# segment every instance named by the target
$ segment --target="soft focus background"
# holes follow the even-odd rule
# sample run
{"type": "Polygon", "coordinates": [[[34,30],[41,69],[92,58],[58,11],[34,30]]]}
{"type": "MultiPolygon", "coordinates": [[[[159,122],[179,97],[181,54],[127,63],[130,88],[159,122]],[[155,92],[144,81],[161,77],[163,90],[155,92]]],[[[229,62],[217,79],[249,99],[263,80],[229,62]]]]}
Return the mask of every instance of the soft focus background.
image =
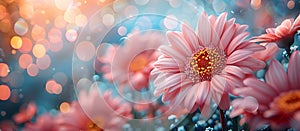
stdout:
{"type": "Polygon", "coordinates": [[[140,30],[148,30],[153,29],[166,31],[169,30],[178,30],[181,22],[185,21],[195,26],[196,20],[191,18],[203,11],[208,13],[217,15],[223,12],[228,12],[230,18],[236,18],[237,23],[250,25],[248,30],[252,36],[262,34],[267,27],[274,27],[282,22],[282,20],[288,18],[295,18],[300,12],[300,1],[296,0],[120,0],[116,1],[112,0],[0,0],[0,122],[8,121],[12,121],[13,116],[17,113],[29,103],[35,103],[38,109],[37,115],[47,112],[54,114],[58,111],[68,111],[71,102],[76,99],[75,86],[81,85],[87,82],[82,78],[93,76],[93,78],[101,81],[101,77],[97,76],[97,69],[89,69],[95,72],[84,71],[78,72],[76,68],[97,55],[97,48],[101,42],[120,44],[125,37],[137,28],[140,30]],[[86,43],[81,43],[83,38],[86,43]],[[86,51],[91,49],[95,52],[86,51]],[[133,16],[134,20],[128,18],[133,16]],[[147,13],[151,13],[152,17],[147,13]]]}

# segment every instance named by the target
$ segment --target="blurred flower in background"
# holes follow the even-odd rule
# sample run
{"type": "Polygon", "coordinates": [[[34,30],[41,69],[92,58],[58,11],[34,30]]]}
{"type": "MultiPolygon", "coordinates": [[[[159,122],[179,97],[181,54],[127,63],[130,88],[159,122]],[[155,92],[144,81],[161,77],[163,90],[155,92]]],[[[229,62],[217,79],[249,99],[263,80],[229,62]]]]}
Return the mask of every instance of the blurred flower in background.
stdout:
{"type": "MultiPolygon", "coordinates": [[[[76,129],[86,130],[91,129],[133,130],[137,129],[176,130],[221,130],[225,127],[234,130],[248,130],[247,125],[239,125],[237,121],[241,117],[228,118],[233,106],[235,114],[245,114],[241,122],[246,120],[255,121],[264,116],[256,112],[261,109],[260,99],[250,96],[239,100],[234,96],[229,95],[230,101],[236,99],[228,110],[222,112],[218,111],[212,112],[211,117],[205,119],[198,108],[194,113],[188,113],[187,110],[182,109],[183,105],[175,106],[169,106],[173,103],[162,102],[162,96],[155,97],[153,93],[156,87],[153,77],[149,77],[151,71],[155,72],[154,63],[162,53],[157,50],[162,45],[167,45],[166,32],[171,31],[186,32],[180,28],[183,23],[187,23],[192,30],[197,27],[198,20],[195,16],[205,12],[211,16],[207,18],[210,24],[217,20],[223,12],[227,12],[227,18],[234,18],[229,22],[242,24],[233,24],[239,27],[248,26],[247,31],[250,37],[257,38],[263,38],[264,41],[254,41],[266,47],[266,50],[256,52],[251,56],[265,62],[258,63],[267,67],[251,73],[251,77],[267,82],[265,72],[274,65],[274,60],[270,63],[270,59],[278,59],[277,67],[281,64],[284,70],[291,70],[287,63],[294,63],[295,57],[290,57],[292,53],[299,49],[299,37],[298,31],[300,2],[296,0],[276,0],[270,1],[252,0],[107,0],[1,0],[0,4],[0,130],[43,130],[76,129]],[[286,38],[281,41],[266,41],[265,36],[271,34],[277,39],[286,38]],[[106,115],[110,118],[103,119],[102,115],[106,115]],[[288,49],[285,53],[281,47],[288,49]],[[92,117],[98,114],[102,117],[92,117]],[[225,122],[221,121],[223,115],[225,122]],[[97,103],[105,103],[105,106],[97,103]],[[91,88],[96,83],[96,87],[91,88]]],[[[294,112],[288,115],[276,112],[279,107],[266,105],[272,114],[264,122],[272,124],[260,130],[269,130],[274,126],[271,116],[291,116],[287,123],[283,123],[281,127],[290,127],[299,128],[299,113],[294,112]]],[[[281,95],[272,95],[273,103],[277,102],[281,95]]],[[[236,80],[233,82],[236,86],[244,83],[236,80]]],[[[245,63],[249,68],[256,67],[249,63],[245,63]]],[[[194,105],[192,101],[186,100],[186,104],[194,105]]],[[[286,90],[288,96],[293,95],[286,90]]],[[[275,74],[279,71],[271,71],[275,74]]],[[[196,92],[190,92],[193,96],[196,92]]]]}

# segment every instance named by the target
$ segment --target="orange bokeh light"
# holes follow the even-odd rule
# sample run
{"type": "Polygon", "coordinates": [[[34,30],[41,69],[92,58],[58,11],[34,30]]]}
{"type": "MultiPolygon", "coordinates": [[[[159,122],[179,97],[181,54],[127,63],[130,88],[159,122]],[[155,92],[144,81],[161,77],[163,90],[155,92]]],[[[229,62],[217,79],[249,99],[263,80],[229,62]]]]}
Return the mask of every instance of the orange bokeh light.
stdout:
{"type": "Polygon", "coordinates": [[[33,55],[37,58],[39,58],[43,57],[46,53],[46,47],[45,49],[44,45],[40,44],[36,44],[36,46],[35,44],[32,50],[33,55]]]}
{"type": "Polygon", "coordinates": [[[6,85],[0,85],[0,100],[6,100],[10,97],[11,93],[10,88],[6,85]]]}
{"type": "Polygon", "coordinates": [[[39,69],[44,70],[46,70],[48,67],[49,69],[49,67],[51,64],[51,59],[47,54],[42,57],[40,58],[37,58],[36,63],[39,68],[39,69]]]}
{"type": "Polygon", "coordinates": [[[22,46],[19,50],[20,52],[25,53],[29,53],[31,50],[33,45],[31,40],[30,39],[26,37],[22,37],[22,46]]]}
{"type": "Polygon", "coordinates": [[[19,64],[20,68],[25,69],[29,66],[28,65],[32,64],[33,62],[32,56],[28,54],[22,54],[19,58],[19,64]]]}
{"type": "Polygon", "coordinates": [[[30,64],[29,66],[28,64],[27,71],[28,75],[33,77],[38,75],[39,71],[39,69],[37,65],[35,64],[30,64]]]}
{"type": "Polygon", "coordinates": [[[8,74],[10,70],[9,69],[8,65],[5,63],[0,63],[0,77],[6,77],[8,74]]]}
{"type": "Polygon", "coordinates": [[[11,39],[10,43],[12,48],[16,49],[20,49],[22,46],[22,38],[18,36],[13,36],[11,39]]]}
{"type": "Polygon", "coordinates": [[[70,111],[70,104],[66,102],[62,102],[64,103],[61,103],[60,107],[60,111],[63,113],[66,113],[70,111]]]}

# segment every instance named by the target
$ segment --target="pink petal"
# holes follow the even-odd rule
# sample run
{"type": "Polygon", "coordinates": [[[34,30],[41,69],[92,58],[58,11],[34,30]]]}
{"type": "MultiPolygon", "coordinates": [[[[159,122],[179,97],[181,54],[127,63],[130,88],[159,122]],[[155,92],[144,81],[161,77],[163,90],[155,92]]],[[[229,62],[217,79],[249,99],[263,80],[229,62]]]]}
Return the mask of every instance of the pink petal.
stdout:
{"type": "Polygon", "coordinates": [[[217,107],[211,107],[212,101],[212,90],[210,90],[206,98],[204,103],[201,105],[200,106],[201,114],[204,116],[202,117],[209,118],[211,116],[216,108],[217,107]]]}
{"type": "Polygon", "coordinates": [[[206,47],[210,46],[208,45],[211,44],[211,34],[212,36],[211,32],[212,28],[210,23],[209,22],[206,14],[204,12],[200,17],[198,22],[198,26],[197,24],[198,29],[197,33],[200,39],[200,40],[205,47],[206,47]]]}
{"type": "Polygon", "coordinates": [[[201,46],[203,46],[198,37],[195,33],[193,29],[188,25],[184,23],[182,25],[182,29],[183,35],[185,39],[189,44],[192,50],[196,50],[197,49],[201,46]]]}
{"type": "Polygon", "coordinates": [[[266,82],[270,85],[278,92],[287,91],[289,89],[289,85],[286,72],[284,70],[281,64],[276,60],[272,60],[269,67],[268,71],[267,71],[265,76],[266,80],[266,82]]]}
{"type": "Polygon", "coordinates": [[[279,112],[275,110],[268,110],[264,112],[263,116],[267,118],[269,118],[274,117],[274,116],[279,114],[279,112]]]}
{"type": "Polygon", "coordinates": [[[224,110],[228,110],[230,106],[230,101],[228,93],[226,92],[227,93],[223,93],[222,97],[219,104],[217,105],[221,108],[220,109],[224,110]]]}
{"type": "Polygon", "coordinates": [[[284,25],[281,25],[277,27],[275,31],[275,35],[281,37],[287,36],[285,35],[289,33],[289,28],[284,25]]]}
{"type": "Polygon", "coordinates": [[[214,75],[211,81],[211,86],[214,90],[216,92],[222,94],[224,93],[226,86],[226,82],[225,78],[219,75],[215,75],[215,77],[214,75]]]}
{"type": "Polygon", "coordinates": [[[197,89],[198,89],[197,92],[195,92],[197,95],[197,103],[201,104],[200,105],[204,104],[205,101],[208,95],[210,90],[210,86],[208,81],[202,81],[204,82],[200,82],[197,86],[198,86],[197,89]]]}
{"type": "Polygon", "coordinates": [[[267,61],[272,58],[275,57],[279,49],[277,45],[278,44],[271,42],[273,43],[269,43],[266,45],[266,49],[262,51],[256,52],[252,55],[253,57],[264,61],[267,61]]]}
{"type": "Polygon", "coordinates": [[[263,104],[267,104],[271,102],[272,100],[272,98],[266,97],[265,97],[263,93],[257,91],[250,87],[243,87],[241,88],[237,88],[233,90],[234,94],[239,94],[239,96],[248,97],[246,96],[251,96],[257,99],[258,102],[263,104]]]}
{"type": "Polygon", "coordinates": [[[275,28],[267,28],[266,31],[268,34],[275,34],[275,28]]]}
{"type": "Polygon", "coordinates": [[[266,84],[266,83],[259,80],[255,78],[248,78],[243,81],[245,85],[254,89],[259,92],[264,93],[262,94],[268,95],[265,97],[273,97],[277,95],[278,95],[276,91],[271,87],[266,84]]]}
{"type": "Polygon", "coordinates": [[[237,35],[242,33],[245,32],[248,27],[248,25],[240,25],[235,28],[237,28],[236,31],[235,35],[236,34],[235,36],[237,36],[237,35]]]}
{"type": "Polygon", "coordinates": [[[167,38],[170,43],[172,46],[174,48],[182,54],[186,55],[184,56],[190,56],[188,55],[192,54],[192,50],[189,46],[189,45],[185,40],[182,35],[183,34],[181,34],[178,32],[167,32],[167,38]]]}
{"type": "Polygon", "coordinates": [[[170,76],[165,78],[165,80],[160,83],[159,83],[155,86],[160,87],[169,88],[180,84],[185,78],[186,80],[186,77],[185,73],[175,73],[177,74],[170,75],[170,76]]]}
{"type": "Polygon", "coordinates": [[[265,67],[265,62],[264,62],[260,60],[254,59],[256,58],[249,57],[243,61],[233,64],[237,66],[242,66],[247,67],[253,70],[257,70],[261,69],[265,67]]]}
{"type": "Polygon", "coordinates": [[[299,51],[295,51],[291,56],[290,58],[288,70],[288,78],[290,85],[292,89],[296,89],[298,88],[299,90],[300,84],[300,76],[299,72],[300,62],[300,53],[299,51]]]}
{"type": "Polygon", "coordinates": [[[233,94],[233,90],[236,88],[242,87],[243,85],[243,84],[240,78],[238,78],[229,74],[224,74],[226,75],[222,77],[225,77],[226,81],[226,87],[225,91],[228,92],[229,92],[234,95],[239,95],[237,94],[233,94]]]}
{"type": "Polygon", "coordinates": [[[235,37],[234,38],[230,43],[228,46],[227,51],[226,55],[227,54],[228,55],[232,53],[236,48],[237,47],[243,42],[244,42],[244,41],[249,35],[249,33],[248,32],[244,32],[240,34],[235,37]]]}
{"type": "Polygon", "coordinates": [[[288,28],[290,28],[292,24],[292,23],[290,19],[286,19],[280,24],[286,26],[288,28]]]}
{"type": "Polygon", "coordinates": [[[212,24],[210,25],[214,25],[216,21],[217,18],[215,17],[217,16],[211,15],[208,17],[210,23],[212,24]]]}
{"type": "Polygon", "coordinates": [[[237,49],[245,49],[250,50],[254,52],[261,51],[265,50],[265,47],[261,45],[249,42],[244,42],[246,43],[242,43],[245,45],[237,47],[237,49]]]}
{"type": "Polygon", "coordinates": [[[225,13],[227,12],[223,13],[219,16],[214,25],[216,33],[217,33],[217,36],[215,37],[221,37],[221,35],[222,35],[225,23],[226,23],[227,13],[225,13]]]}
{"type": "Polygon", "coordinates": [[[241,102],[239,106],[241,107],[246,111],[250,113],[254,113],[254,115],[257,111],[259,107],[259,103],[258,102],[254,97],[248,96],[244,98],[243,97],[243,101],[242,104],[241,102]]]}
{"type": "Polygon", "coordinates": [[[170,58],[163,58],[158,60],[154,63],[154,67],[158,68],[159,69],[175,69],[180,70],[178,69],[182,68],[182,65],[181,65],[177,63],[176,62],[174,59],[170,58]]]}
{"type": "Polygon", "coordinates": [[[229,65],[225,67],[224,71],[227,73],[232,74],[240,78],[244,78],[245,76],[245,74],[244,74],[242,69],[236,66],[233,66],[229,65]]]}
{"type": "Polygon", "coordinates": [[[226,29],[223,34],[220,41],[219,46],[222,50],[226,49],[226,48],[231,40],[232,40],[232,38],[235,32],[236,27],[235,24],[231,25],[230,27],[226,28],[226,29]]]}
{"type": "Polygon", "coordinates": [[[181,53],[171,47],[166,45],[163,45],[159,47],[160,51],[166,55],[171,57],[174,58],[175,61],[179,64],[181,64],[185,62],[186,61],[186,57],[187,57],[189,56],[184,56],[184,54],[179,54],[181,53]]]}
{"type": "Polygon", "coordinates": [[[186,79],[184,80],[179,84],[175,86],[173,86],[169,88],[169,92],[172,92],[179,89],[184,88],[188,88],[192,86],[193,82],[189,79],[186,79]]]}
{"type": "Polygon", "coordinates": [[[189,92],[191,93],[186,94],[184,101],[184,103],[185,107],[189,110],[187,111],[191,111],[191,110],[195,104],[197,99],[197,95],[201,95],[202,94],[197,94],[194,92],[198,92],[198,88],[202,88],[200,87],[200,83],[198,83],[196,84],[191,87],[190,86],[189,92]]]}
{"type": "Polygon", "coordinates": [[[234,64],[244,60],[248,58],[249,56],[249,55],[253,54],[253,52],[248,50],[246,50],[240,49],[242,50],[237,50],[235,51],[228,57],[227,64],[234,64]]]}
{"type": "MultiPolygon", "coordinates": [[[[233,109],[230,113],[229,117],[233,118],[240,115],[244,113],[244,109],[240,108],[233,108],[233,109]]],[[[234,101],[235,101],[235,100],[234,99],[234,101]]]]}
{"type": "Polygon", "coordinates": [[[295,31],[299,28],[300,24],[300,14],[299,14],[293,23],[291,27],[289,32],[291,32],[295,31]]]}

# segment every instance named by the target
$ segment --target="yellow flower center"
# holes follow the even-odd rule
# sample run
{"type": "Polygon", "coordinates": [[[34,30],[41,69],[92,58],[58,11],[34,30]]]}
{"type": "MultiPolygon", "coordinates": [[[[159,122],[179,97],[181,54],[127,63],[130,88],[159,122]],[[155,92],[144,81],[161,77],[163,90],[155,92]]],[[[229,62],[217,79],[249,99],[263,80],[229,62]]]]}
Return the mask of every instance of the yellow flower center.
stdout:
{"type": "Polygon", "coordinates": [[[201,50],[194,53],[188,61],[185,71],[189,78],[195,83],[195,82],[210,81],[214,75],[221,73],[224,68],[225,68],[226,64],[226,56],[223,50],[217,49],[219,48],[207,49],[205,48],[201,50]]]}
{"type": "Polygon", "coordinates": [[[276,101],[276,102],[278,106],[280,111],[284,112],[289,113],[293,112],[298,111],[300,110],[300,90],[296,91],[292,91],[280,96],[276,101]]]}
{"type": "Polygon", "coordinates": [[[136,72],[141,70],[145,67],[147,66],[148,62],[148,61],[145,55],[141,54],[137,56],[131,61],[129,68],[130,71],[132,72],[136,72]]]}
{"type": "Polygon", "coordinates": [[[103,125],[103,120],[101,119],[96,119],[93,121],[88,122],[87,127],[87,131],[105,131],[99,127],[102,127],[103,125]]]}

